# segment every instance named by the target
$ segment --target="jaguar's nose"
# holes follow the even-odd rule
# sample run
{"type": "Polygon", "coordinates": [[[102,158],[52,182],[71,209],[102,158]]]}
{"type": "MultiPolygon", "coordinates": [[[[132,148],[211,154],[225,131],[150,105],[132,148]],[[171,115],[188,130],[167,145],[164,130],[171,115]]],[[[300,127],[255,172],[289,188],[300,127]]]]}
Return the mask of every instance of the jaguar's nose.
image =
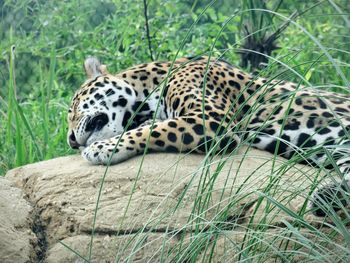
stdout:
{"type": "Polygon", "coordinates": [[[79,149],[80,145],[81,146],[76,140],[76,138],[74,133],[73,130],[69,136],[69,144],[71,148],[75,149],[79,149]]]}

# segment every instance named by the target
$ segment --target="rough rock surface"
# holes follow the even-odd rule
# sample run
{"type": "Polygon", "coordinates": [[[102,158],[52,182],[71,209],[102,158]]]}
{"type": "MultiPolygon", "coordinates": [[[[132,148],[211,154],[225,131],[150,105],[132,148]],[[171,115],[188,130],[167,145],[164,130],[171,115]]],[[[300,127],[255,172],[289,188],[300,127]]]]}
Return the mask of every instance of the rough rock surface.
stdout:
{"type": "Polygon", "coordinates": [[[13,183],[2,177],[0,177],[0,262],[10,262],[8,263],[17,262],[26,262],[36,257],[33,245],[37,242],[34,234],[31,229],[32,223],[31,215],[33,214],[32,208],[28,202],[24,200],[22,191],[13,185],[13,183]]]}
{"type": "MultiPolygon", "coordinates": [[[[310,194],[310,185],[315,181],[322,180],[323,176],[318,169],[301,165],[290,166],[285,160],[257,150],[247,151],[243,148],[233,156],[216,157],[208,160],[203,155],[167,154],[148,154],[144,159],[140,156],[108,168],[101,166],[92,166],[79,156],[68,156],[25,166],[9,171],[5,177],[21,188],[36,214],[37,218],[33,219],[32,226],[36,231],[37,242],[30,242],[39,260],[47,262],[82,262],[91,255],[92,262],[158,262],[162,260],[169,262],[183,262],[195,257],[197,261],[231,262],[259,256],[261,262],[283,261],[285,256],[280,250],[294,249],[297,253],[287,256],[290,261],[318,258],[334,261],[348,259],[343,239],[333,233],[332,239],[328,238],[328,232],[332,232],[332,227],[321,227],[323,219],[313,217],[310,212],[303,212],[307,206],[307,198],[310,194]],[[300,212],[301,223],[292,218],[300,212]],[[319,240],[318,232],[322,235],[322,242],[313,244],[319,240]],[[297,231],[298,235],[291,234],[292,230],[297,231]]],[[[24,241],[23,247],[29,251],[28,242],[24,241]]],[[[10,218],[14,215],[4,215],[10,218]]]]}

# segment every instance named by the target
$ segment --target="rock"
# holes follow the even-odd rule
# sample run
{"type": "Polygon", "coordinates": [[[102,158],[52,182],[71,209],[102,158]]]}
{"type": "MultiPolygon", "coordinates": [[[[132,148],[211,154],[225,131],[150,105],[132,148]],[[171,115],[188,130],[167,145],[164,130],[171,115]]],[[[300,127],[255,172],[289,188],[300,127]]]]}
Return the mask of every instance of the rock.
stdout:
{"type": "Polygon", "coordinates": [[[23,197],[23,193],[19,188],[14,187],[13,183],[3,177],[0,177],[0,261],[4,263],[7,262],[11,263],[16,262],[27,262],[36,258],[36,254],[33,248],[33,244],[36,243],[36,238],[31,228],[32,224],[32,220],[31,215],[33,215],[32,207],[30,205],[23,197]]]}
{"type": "Polygon", "coordinates": [[[6,178],[16,184],[25,194],[39,216],[33,223],[38,241],[34,249],[43,253],[36,253],[47,262],[83,262],[90,259],[94,262],[110,262],[119,261],[145,262],[172,261],[183,262],[187,260],[208,261],[212,256],[212,262],[223,262],[261,256],[261,262],[288,259],[306,260],[304,258],[343,259],[349,255],[342,250],[346,246],[340,234],[332,236],[328,233],[332,227],[322,231],[324,219],[315,217],[309,212],[305,212],[311,184],[324,178],[320,170],[308,166],[298,165],[291,166],[286,160],[258,150],[248,150],[242,146],[240,151],[231,156],[208,158],[202,155],[191,154],[173,154],[159,153],[136,157],[114,166],[92,166],[79,156],[68,156],[24,166],[7,172],[6,178]],[[313,245],[316,239],[321,243],[317,246],[313,245]],[[294,249],[296,254],[285,254],[294,249]]]}

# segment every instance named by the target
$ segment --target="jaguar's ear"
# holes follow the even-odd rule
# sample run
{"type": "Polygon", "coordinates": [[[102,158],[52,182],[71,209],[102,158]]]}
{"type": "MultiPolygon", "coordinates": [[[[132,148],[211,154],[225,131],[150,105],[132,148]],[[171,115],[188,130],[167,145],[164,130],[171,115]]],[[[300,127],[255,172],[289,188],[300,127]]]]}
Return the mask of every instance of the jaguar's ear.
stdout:
{"type": "Polygon", "coordinates": [[[107,72],[106,66],[101,64],[97,58],[93,57],[90,57],[85,60],[84,65],[85,71],[88,78],[94,78],[103,74],[105,74],[105,72],[107,72]]]}

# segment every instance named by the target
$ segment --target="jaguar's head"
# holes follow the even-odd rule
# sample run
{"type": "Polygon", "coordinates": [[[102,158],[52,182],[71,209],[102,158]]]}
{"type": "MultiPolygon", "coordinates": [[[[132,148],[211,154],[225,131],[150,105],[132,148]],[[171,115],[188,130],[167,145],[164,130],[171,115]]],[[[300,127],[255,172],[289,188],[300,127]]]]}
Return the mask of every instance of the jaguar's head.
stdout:
{"type": "MultiPolygon", "coordinates": [[[[134,90],[127,82],[108,73],[106,66],[101,64],[96,58],[87,58],[84,65],[88,80],[83,84],[75,94],[71,103],[68,114],[68,132],[67,139],[68,143],[71,147],[76,149],[82,146],[85,147],[96,141],[110,138],[123,132],[132,116],[132,109],[136,99],[136,95],[134,90]]],[[[130,129],[137,124],[133,123],[128,128],[130,129]]]]}

